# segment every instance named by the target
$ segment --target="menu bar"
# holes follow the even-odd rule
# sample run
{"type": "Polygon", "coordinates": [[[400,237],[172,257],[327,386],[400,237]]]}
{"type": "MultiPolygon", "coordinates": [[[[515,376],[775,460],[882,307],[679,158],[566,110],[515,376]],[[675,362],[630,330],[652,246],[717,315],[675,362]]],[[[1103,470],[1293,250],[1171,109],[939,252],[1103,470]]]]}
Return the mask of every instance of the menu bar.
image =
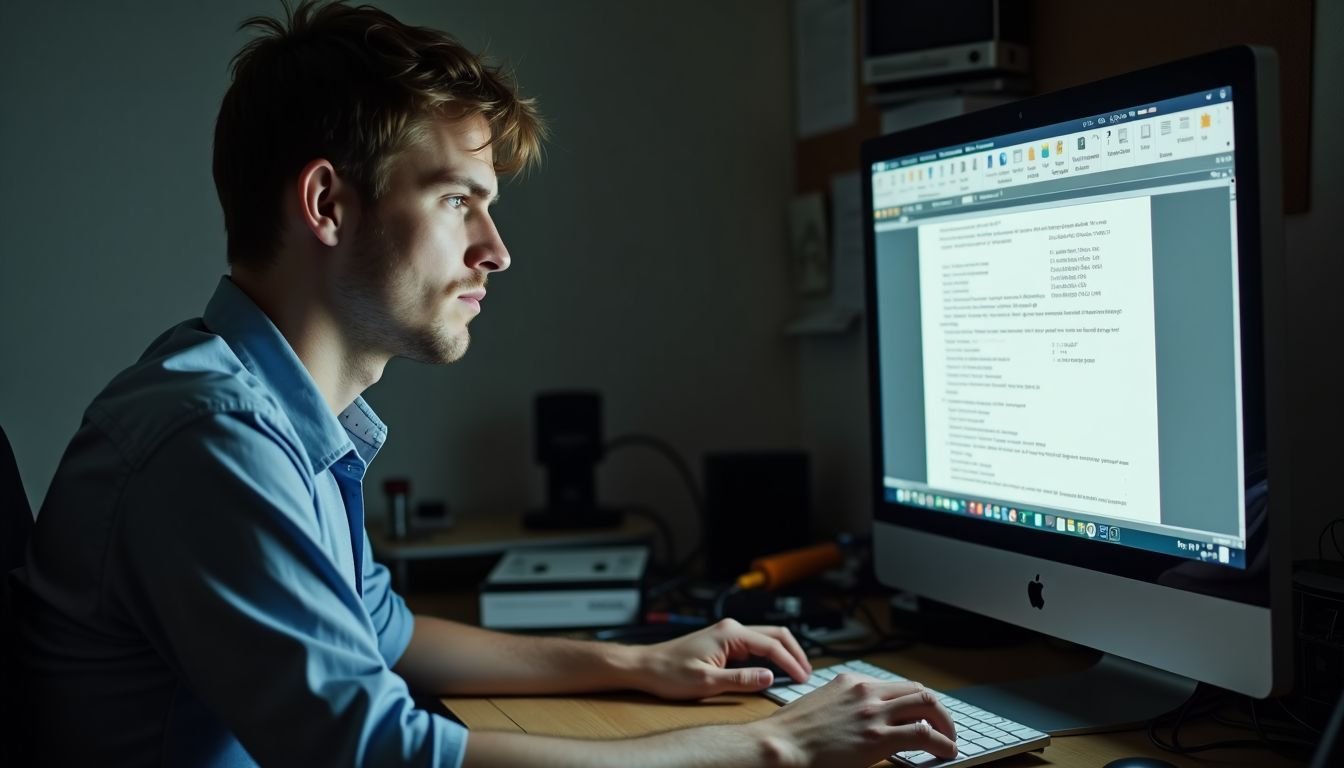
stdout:
{"type": "Polygon", "coordinates": [[[872,180],[874,215],[878,219],[900,216],[904,206],[943,200],[942,206],[991,200],[1005,188],[1222,153],[1231,164],[1234,132],[1230,87],[1207,92],[1208,99],[1188,97],[993,139],[874,164],[872,180]],[[1171,110],[1173,103],[1185,108],[1171,110]]]}

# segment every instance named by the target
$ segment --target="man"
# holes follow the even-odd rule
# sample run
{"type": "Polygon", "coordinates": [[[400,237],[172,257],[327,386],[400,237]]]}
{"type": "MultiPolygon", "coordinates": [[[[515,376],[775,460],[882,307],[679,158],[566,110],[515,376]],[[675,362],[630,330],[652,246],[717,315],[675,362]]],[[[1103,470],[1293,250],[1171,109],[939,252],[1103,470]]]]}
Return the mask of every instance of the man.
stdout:
{"type": "Polygon", "coordinates": [[[507,270],[511,259],[490,216],[499,178],[535,162],[544,130],[531,102],[518,98],[510,80],[439,32],[407,26],[374,8],[305,2],[283,22],[258,17],[243,24],[263,32],[240,52],[216,127],[214,174],[226,224],[230,268],[201,317],[170,329],[95,399],[60,465],[37,521],[26,564],[21,622],[37,759],[57,764],[296,765],[600,766],[605,765],[867,765],[900,748],[955,754],[950,717],[918,683],[883,684],[846,677],[758,722],[598,743],[466,730],[415,706],[409,693],[562,693],[629,688],[680,700],[765,688],[773,678],[765,669],[729,669],[728,662],[763,656],[800,681],[812,673],[805,656],[786,629],[723,622],[679,640],[643,647],[509,636],[410,613],[371,554],[364,528],[362,480],[387,431],[359,394],[378,380],[392,356],[443,364],[462,358],[491,273],[507,270]]]}

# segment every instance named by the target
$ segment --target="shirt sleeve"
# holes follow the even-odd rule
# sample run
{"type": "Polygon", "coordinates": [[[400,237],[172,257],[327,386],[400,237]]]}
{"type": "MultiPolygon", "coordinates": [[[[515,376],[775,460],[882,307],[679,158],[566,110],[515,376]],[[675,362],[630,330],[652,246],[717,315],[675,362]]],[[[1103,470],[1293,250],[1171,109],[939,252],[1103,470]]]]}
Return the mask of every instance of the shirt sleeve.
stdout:
{"type": "Polygon", "coordinates": [[[388,667],[393,667],[409,645],[414,627],[414,618],[403,598],[392,589],[390,574],[386,566],[373,560],[371,543],[365,531],[364,536],[362,569],[363,573],[363,602],[378,637],[379,649],[388,667]]]}
{"type": "Polygon", "coordinates": [[[133,619],[191,692],[229,728],[252,757],[265,765],[462,765],[467,731],[457,724],[415,707],[404,681],[389,668],[386,652],[409,637],[403,602],[385,585],[372,588],[382,632],[317,542],[311,483],[298,450],[262,415],[244,412],[216,414],[196,419],[167,439],[128,480],[120,503],[119,525],[109,555],[112,594],[125,602],[133,619]]]}

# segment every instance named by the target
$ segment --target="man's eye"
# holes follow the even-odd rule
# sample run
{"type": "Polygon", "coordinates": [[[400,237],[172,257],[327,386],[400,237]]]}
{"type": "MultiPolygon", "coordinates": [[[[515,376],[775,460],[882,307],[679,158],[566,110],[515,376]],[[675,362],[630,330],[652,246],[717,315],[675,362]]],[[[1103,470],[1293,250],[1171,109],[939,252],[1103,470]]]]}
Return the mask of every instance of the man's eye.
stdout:
{"type": "Polygon", "coordinates": [[[467,202],[467,197],[461,195],[447,196],[445,200],[450,208],[458,209],[466,206],[467,202]]]}

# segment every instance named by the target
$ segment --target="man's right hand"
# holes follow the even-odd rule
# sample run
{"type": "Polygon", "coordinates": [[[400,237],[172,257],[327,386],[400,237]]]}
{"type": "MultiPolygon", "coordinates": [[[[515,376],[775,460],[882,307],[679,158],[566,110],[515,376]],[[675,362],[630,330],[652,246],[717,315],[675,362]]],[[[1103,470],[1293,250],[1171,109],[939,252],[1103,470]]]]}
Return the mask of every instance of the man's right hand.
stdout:
{"type": "Polygon", "coordinates": [[[818,768],[866,766],[883,760],[895,752],[919,749],[944,758],[952,758],[957,754],[955,727],[950,715],[932,692],[915,682],[881,682],[864,676],[845,673],[813,692],[783,707],[771,716],[751,725],[762,729],[779,765],[818,768]]]}
{"type": "Polygon", "coordinates": [[[664,732],[640,738],[608,741],[563,739],[527,734],[473,730],[467,745],[465,768],[530,768],[543,763],[558,768],[616,768],[637,764],[645,768],[678,768],[692,764],[706,768],[865,768],[898,751],[921,749],[942,757],[956,756],[955,731],[951,717],[931,692],[914,682],[880,682],[864,676],[846,673],[763,719],[743,724],[706,726],[664,732]]]}

